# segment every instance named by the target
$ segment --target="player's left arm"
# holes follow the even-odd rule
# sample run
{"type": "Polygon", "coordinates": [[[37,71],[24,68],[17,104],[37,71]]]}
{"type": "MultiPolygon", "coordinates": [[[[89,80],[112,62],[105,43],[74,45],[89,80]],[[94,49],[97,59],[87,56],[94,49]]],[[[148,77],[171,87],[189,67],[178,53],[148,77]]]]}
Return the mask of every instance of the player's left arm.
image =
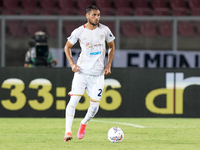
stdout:
{"type": "Polygon", "coordinates": [[[104,74],[106,75],[110,75],[111,73],[111,67],[114,56],[115,51],[115,47],[114,40],[108,43],[109,48],[108,53],[108,61],[106,66],[104,70],[104,74]]]}

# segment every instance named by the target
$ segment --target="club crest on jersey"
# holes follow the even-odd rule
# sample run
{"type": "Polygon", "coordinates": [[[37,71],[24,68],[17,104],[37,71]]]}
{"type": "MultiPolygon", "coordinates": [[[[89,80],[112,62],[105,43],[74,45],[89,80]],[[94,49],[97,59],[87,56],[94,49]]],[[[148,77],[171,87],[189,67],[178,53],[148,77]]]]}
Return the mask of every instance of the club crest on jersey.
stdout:
{"type": "Polygon", "coordinates": [[[88,50],[92,50],[93,48],[92,44],[88,43],[86,43],[86,46],[88,50]]]}
{"type": "Polygon", "coordinates": [[[100,39],[103,40],[104,36],[105,35],[100,35],[100,39]]]}

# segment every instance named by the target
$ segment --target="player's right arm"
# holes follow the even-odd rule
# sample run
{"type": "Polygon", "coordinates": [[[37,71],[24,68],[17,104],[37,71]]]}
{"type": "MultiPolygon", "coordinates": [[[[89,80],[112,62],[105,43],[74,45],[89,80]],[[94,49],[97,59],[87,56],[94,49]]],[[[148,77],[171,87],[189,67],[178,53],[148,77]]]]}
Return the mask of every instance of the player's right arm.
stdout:
{"type": "Polygon", "coordinates": [[[67,41],[64,48],[65,54],[68,61],[70,65],[73,72],[77,72],[80,71],[80,67],[76,64],[74,62],[72,58],[71,48],[73,47],[73,43],[72,45],[69,41],[67,41]]]}

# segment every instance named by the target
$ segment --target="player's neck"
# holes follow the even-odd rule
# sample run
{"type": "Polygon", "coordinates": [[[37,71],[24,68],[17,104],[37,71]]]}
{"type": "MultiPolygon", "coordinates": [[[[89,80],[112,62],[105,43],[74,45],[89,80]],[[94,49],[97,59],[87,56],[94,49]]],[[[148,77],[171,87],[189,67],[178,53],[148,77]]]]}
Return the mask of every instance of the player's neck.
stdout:
{"type": "Polygon", "coordinates": [[[93,30],[97,28],[99,26],[97,25],[95,26],[91,24],[89,22],[85,24],[86,28],[90,30],[93,30]]]}

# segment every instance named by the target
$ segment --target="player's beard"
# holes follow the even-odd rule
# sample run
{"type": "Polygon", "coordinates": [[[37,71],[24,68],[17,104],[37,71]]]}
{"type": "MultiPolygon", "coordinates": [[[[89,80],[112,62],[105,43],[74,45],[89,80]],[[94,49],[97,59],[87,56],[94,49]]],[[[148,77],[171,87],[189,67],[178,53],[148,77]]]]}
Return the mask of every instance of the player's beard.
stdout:
{"type": "Polygon", "coordinates": [[[98,20],[96,24],[91,22],[92,21],[88,20],[91,25],[96,26],[100,23],[99,22],[98,20]]]}

